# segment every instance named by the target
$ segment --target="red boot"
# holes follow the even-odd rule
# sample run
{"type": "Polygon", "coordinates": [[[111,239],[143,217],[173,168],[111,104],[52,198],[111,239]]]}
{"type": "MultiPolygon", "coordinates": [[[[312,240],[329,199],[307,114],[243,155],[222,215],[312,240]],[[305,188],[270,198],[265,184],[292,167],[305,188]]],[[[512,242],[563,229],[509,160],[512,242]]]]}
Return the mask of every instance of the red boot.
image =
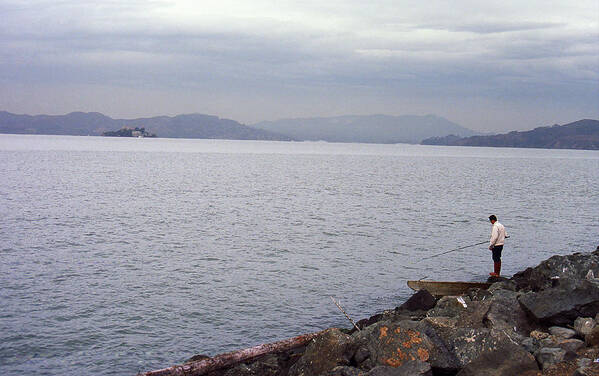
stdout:
{"type": "Polygon", "coordinates": [[[500,275],[501,265],[501,261],[497,262],[494,262],[494,272],[490,273],[489,274],[494,277],[499,277],[500,275]]]}

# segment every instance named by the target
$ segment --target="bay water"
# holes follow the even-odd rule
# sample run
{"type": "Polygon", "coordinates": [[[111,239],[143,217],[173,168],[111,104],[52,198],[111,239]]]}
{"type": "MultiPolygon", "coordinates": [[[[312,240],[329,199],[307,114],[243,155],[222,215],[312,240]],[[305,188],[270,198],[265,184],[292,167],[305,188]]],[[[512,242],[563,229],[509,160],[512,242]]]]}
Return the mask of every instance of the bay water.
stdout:
{"type": "Polygon", "coordinates": [[[492,269],[491,254],[484,244],[424,260],[432,255],[487,240],[491,231],[488,215],[496,214],[511,236],[504,249],[502,274],[508,276],[554,255],[593,250],[599,245],[599,151],[321,143],[13,135],[0,135],[0,375],[128,375],[173,365],[199,353],[213,355],[337,326],[351,326],[328,297],[333,295],[356,321],[402,304],[411,294],[405,280],[418,279],[484,281],[492,269]]]}

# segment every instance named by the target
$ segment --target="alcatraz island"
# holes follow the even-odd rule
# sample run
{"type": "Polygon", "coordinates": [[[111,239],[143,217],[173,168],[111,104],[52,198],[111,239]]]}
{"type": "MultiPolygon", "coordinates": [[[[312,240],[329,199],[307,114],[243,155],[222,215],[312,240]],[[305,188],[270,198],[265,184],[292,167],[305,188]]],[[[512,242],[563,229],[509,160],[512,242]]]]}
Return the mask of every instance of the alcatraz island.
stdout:
{"type": "Polygon", "coordinates": [[[133,128],[124,126],[122,128],[116,131],[107,131],[102,133],[102,136],[113,137],[151,137],[153,138],[157,137],[156,134],[150,133],[146,131],[144,127],[141,128],[137,127],[133,128]]]}

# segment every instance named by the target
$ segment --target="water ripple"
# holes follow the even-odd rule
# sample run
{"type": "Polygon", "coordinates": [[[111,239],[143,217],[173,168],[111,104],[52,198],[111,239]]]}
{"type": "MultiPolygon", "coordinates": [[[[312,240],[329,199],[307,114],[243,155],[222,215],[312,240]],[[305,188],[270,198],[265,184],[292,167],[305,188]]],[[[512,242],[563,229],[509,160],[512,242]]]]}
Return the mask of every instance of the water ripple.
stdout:
{"type": "Polygon", "coordinates": [[[150,143],[88,138],[13,136],[0,151],[1,245],[0,282],[0,375],[125,374],[169,366],[197,353],[216,354],[334,326],[347,327],[346,319],[330,301],[330,294],[339,298],[352,317],[363,318],[400,304],[411,294],[404,281],[425,277],[450,280],[485,280],[492,262],[484,245],[430,259],[422,258],[487,239],[490,229],[486,216],[495,212],[513,235],[504,252],[505,274],[511,274],[554,254],[593,250],[599,234],[594,219],[599,209],[595,184],[599,180],[598,153],[573,151],[513,150],[414,147],[405,145],[348,145],[290,143],[267,143],[187,140],[154,140],[150,143]],[[488,176],[502,176],[502,180],[490,186],[488,176]]]}

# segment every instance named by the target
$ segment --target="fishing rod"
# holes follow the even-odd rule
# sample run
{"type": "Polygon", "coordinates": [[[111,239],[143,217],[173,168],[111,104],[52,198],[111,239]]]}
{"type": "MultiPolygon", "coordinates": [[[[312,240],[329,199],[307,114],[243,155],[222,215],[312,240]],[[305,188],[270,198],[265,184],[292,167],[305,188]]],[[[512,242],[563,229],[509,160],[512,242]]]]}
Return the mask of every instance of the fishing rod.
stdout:
{"type": "Polygon", "coordinates": [[[452,252],[467,248],[488,243],[488,241],[483,241],[485,242],[482,242],[470,245],[464,246],[454,249],[437,254],[427,257],[420,259],[420,261],[432,258],[446,254],[452,252]]]}

